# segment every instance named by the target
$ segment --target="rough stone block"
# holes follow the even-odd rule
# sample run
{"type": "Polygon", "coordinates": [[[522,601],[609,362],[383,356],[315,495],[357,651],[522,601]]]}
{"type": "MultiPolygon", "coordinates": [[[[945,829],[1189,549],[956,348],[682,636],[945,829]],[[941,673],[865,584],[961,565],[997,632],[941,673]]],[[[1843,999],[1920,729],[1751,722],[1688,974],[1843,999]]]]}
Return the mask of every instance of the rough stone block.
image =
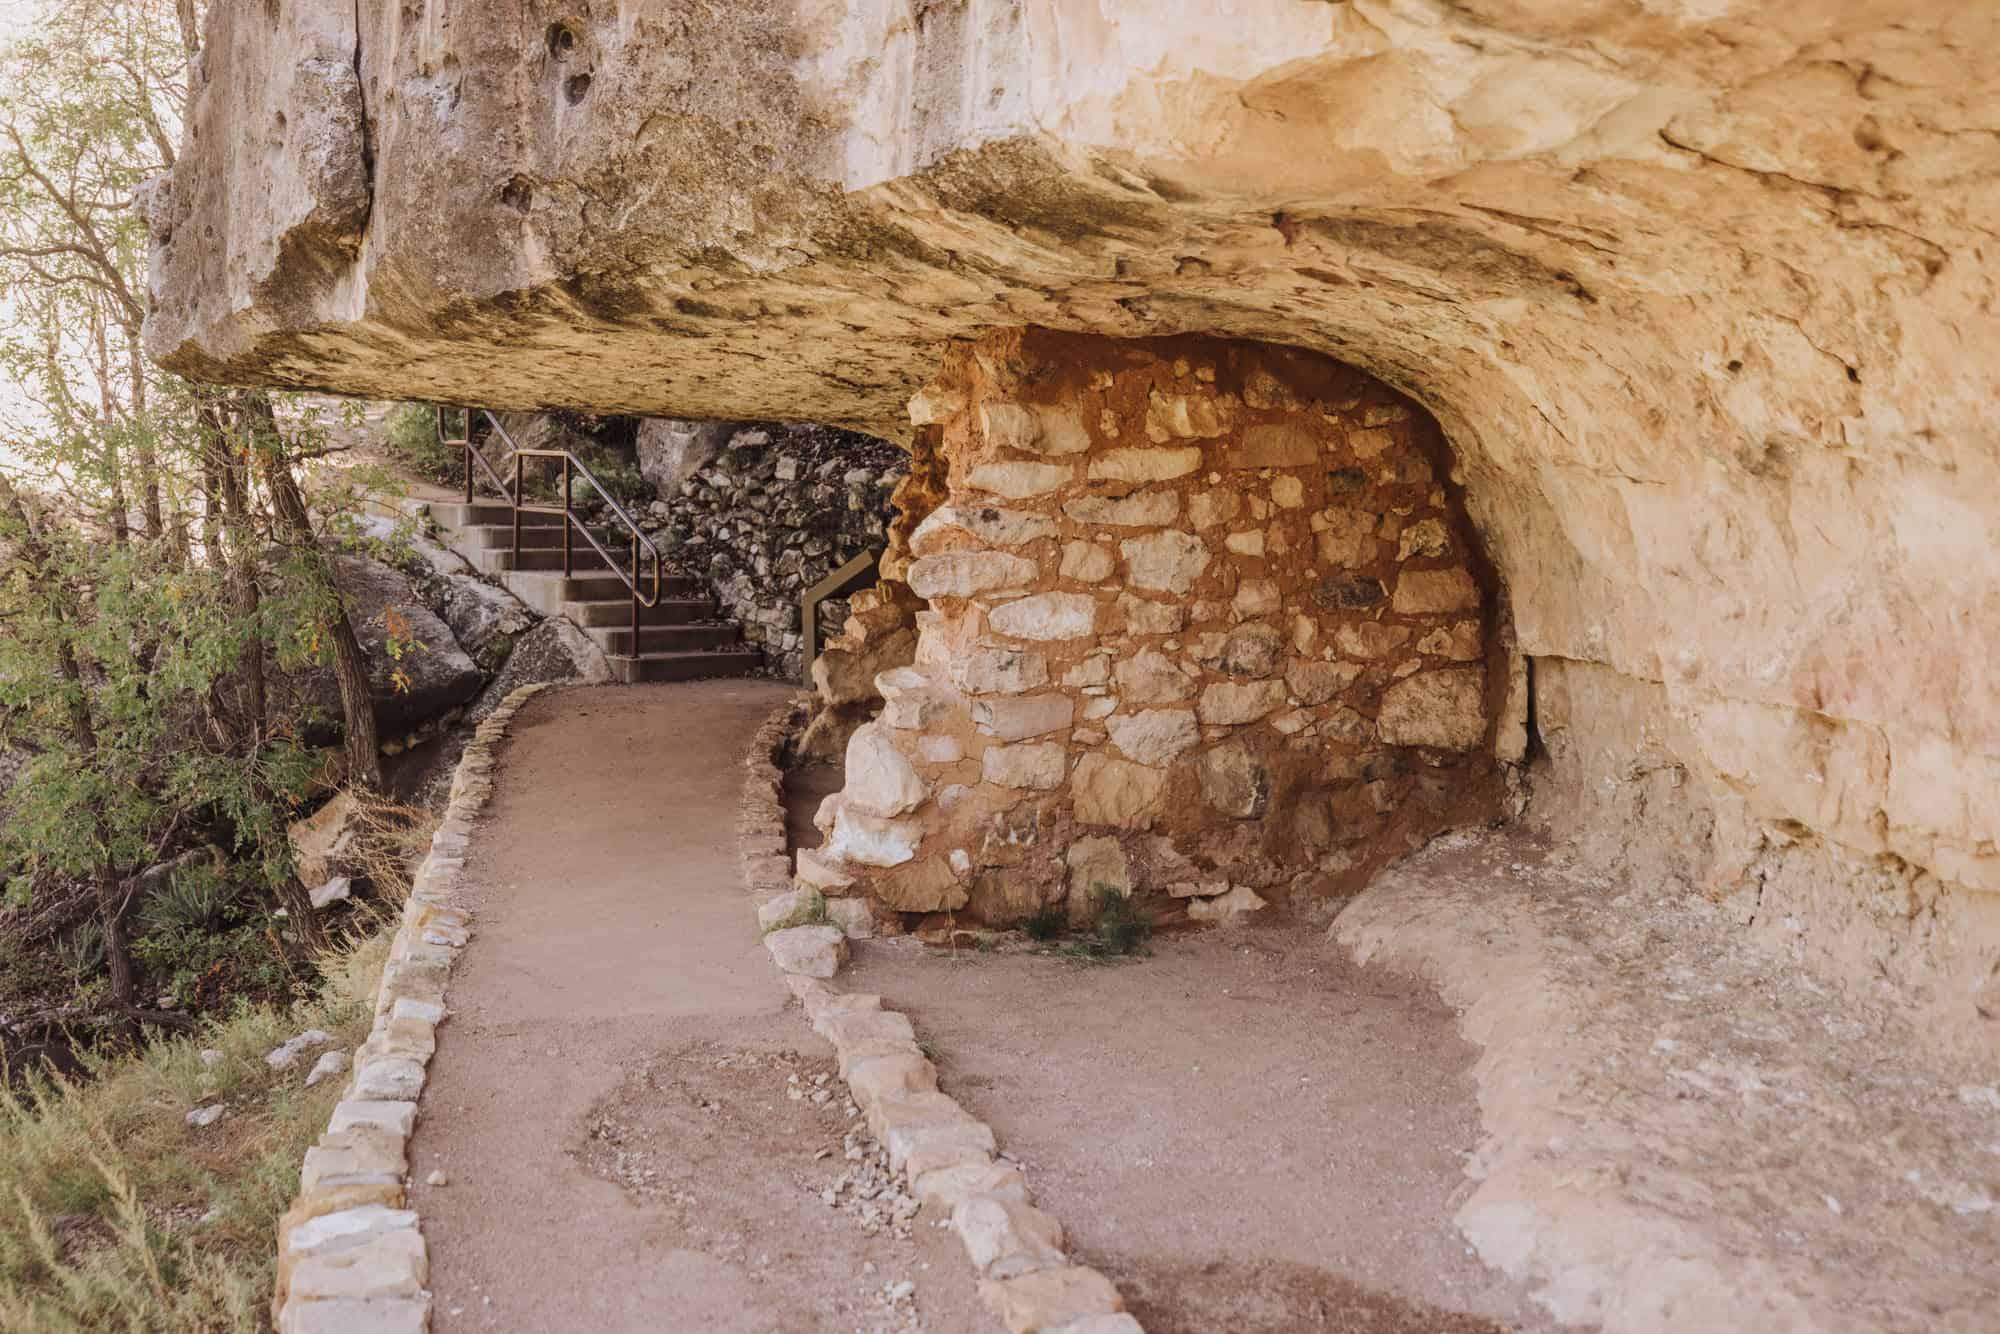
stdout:
{"type": "Polygon", "coordinates": [[[1076,593],[1051,592],[1038,594],[996,606],[988,613],[988,624],[995,633],[1015,638],[1043,641],[1058,641],[1090,637],[1095,632],[1098,604],[1093,597],[1076,593]]]}
{"type": "Polygon", "coordinates": [[[299,1259],[291,1269],[288,1290],[290,1303],[330,1300],[359,1300],[420,1296],[428,1277],[427,1249],[418,1228],[411,1226],[368,1236],[349,1246],[322,1250],[299,1259]]]}
{"type": "Polygon", "coordinates": [[[329,1133],[336,1133],[357,1129],[406,1140],[413,1131],[417,1112],[416,1103],[404,1100],[345,1099],[336,1104],[329,1120],[329,1133]]]}
{"type": "Polygon", "coordinates": [[[1172,523],[1179,514],[1180,496],[1172,491],[1142,491],[1125,497],[1081,496],[1065,501],[1062,507],[1065,515],[1080,524],[1101,527],[1159,527],[1172,523]]]}
{"type": "Polygon", "coordinates": [[[287,1305],[278,1325],[279,1334],[424,1334],[429,1328],[431,1297],[426,1293],[409,1297],[360,1300],[303,1301],[287,1305]]]}
{"type": "Polygon", "coordinates": [[[1067,750],[1060,742],[1026,742],[1017,744],[989,746],[981,755],[983,780],[1002,787],[1049,791],[1059,786],[1065,775],[1067,764],[1067,750]]]}
{"type": "Polygon", "coordinates": [[[855,730],[846,748],[843,795],[851,809],[883,819],[899,816],[920,806],[929,794],[922,778],[895,743],[887,727],[873,721],[855,730]]]}
{"type": "Polygon", "coordinates": [[[919,558],[911,563],[907,572],[907,581],[912,590],[924,598],[967,598],[980,594],[1010,589],[1023,590],[1038,581],[1039,571],[1034,562],[1018,556],[995,551],[957,551],[919,558]]]}
{"type": "Polygon", "coordinates": [[[1476,749],[1483,741],[1486,730],[1484,666],[1469,666],[1421,672],[1391,686],[1383,695],[1377,719],[1377,732],[1384,744],[1427,746],[1458,751],[1476,749]]]}
{"type": "Polygon", "coordinates": [[[1200,470],[1203,452],[1196,446],[1173,448],[1129,448],[1108,450],[1092,458],[1087,467],[1089,479],[1134,482],[1158,482],[1186,476],[1200,470]]]}
{"type": "Polygon", "coordinates": [[[1131,760],[1148,766],[1164,766],[1200,741],[1200,732],[1193,709],[1145,709],[1132,714],[1111,717],[1106,723],[1106,730],[1112,743],[1131,760]]]}
{"type": "Polygon", "coordinates": [[[960,1200],[976,1195],[1027,1202],[1029,1198],[1025,1179],[1019,1170],[1007,1164],[994,1162],[972,1162],[927,1171],[915,1177],[911,1183],[910,1190],[923,1204],[934,1204],[948,1211],[955,1208],[960,1200]]]}
{"type": "Polygon", "coordinates": [[[1060,694],[1046,694],[975,700],[972,705],[971,716],[977,730],[985,735],[1008,741],[1024,740],[1068,728],[1072,725],[1075,705],[1071,697],[1060,694]]]}
{"type": "Polygon", "coordinates": [[[1082,756],[1072,774],[1073,809],[1078,823],[1138,829],[1148,828],[1158,812],[1166,790],[1166,773],[1099,753],[1082,756]]]}
{"type": "Polygon", "coordinates": [[[1135,587],[1184,595],[1189,592],[1211,562],[1212,557],[1204,541],[1191,534],[1169,530],[1121,541],[1120,550],[1126,562],[1129,581],[1135,587]]]}
{"type": "Polygon", "coordinates": [[[1259,720],[1287,702],[1286,684],[1282,681],[1269,680],[1246,683],[1214,682],[1204,688],[1197,705],[1200,720],[1203,724],[1228,726],[1248,724],[1259,720]]]}
{"type": "Polygon", "coordinates": [[[1074,477],[1074,465],[1006,461],[982,464],[971,469],[965,474],[965,485],[974,491],[984,491],[1010,499],[1022,499],[1051,493],[1071,482],[1074,477]]]}
{"type": "Polygon", "coordinates": [[[1462,569],[1452,568],[1432,571],[1405,571],[1397,579],[1391,605],[1392,611],[1402,615],[1417,615],[1462,612],[1476,609],[1480,602],[1479,590],[1469,573],[1462,569]]]}
{"type": "Polygon", "coordinates": [[[976,1194],[960,1200],[953,1209],[951,1221],[977,1273],[986,1278],[1002,1279],[1060,1266],[1065,1262],[1063,1229],[1056,1219],[1022,1200],[976,1194]]]}
{"type": "Polygon", "coordinates": [[[841,870],[835,862],[813,849],[799,849],[795,859],[795,881],[802,887],[816,890],[824,894],[836,894],[845,892],[855,884],[854,878],[841,870]]]}
{"type": "Polygon", "coordinates": [[[822,979],[831,978],[846,961],[848,952],[845,936],[839,928],[823,925],[809,925],[770,932],[764,938],[765,945],[780,969],[787,973],[822,979]]]}
{"type": "Polygon", "coordinates": [[[1115,1287],[1103,1275],[1087,1267],[1071,1266],[1042,1270],[1012,1278],[982,1280],[979,1289],[982,1301],[998,1316],[1010,1334],[1035,1334],[1094,1316],[1117,1314],[1125,1306],[1115,1287]]]}

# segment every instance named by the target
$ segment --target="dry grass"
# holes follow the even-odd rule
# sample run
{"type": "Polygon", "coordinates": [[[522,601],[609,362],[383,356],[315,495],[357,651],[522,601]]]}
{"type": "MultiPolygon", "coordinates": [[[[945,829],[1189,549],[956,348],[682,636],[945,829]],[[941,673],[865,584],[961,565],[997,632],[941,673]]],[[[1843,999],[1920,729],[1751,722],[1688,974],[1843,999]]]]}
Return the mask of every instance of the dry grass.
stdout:
{"type": "Polygon", "coordinates": [[[301,1156],[323,1127],[343,1080],[303,1087],[310,1058],[289,1071],[274,1071],[262,1059],[272,1048],[307,1028],[323,1028],[348,1050],[364,1038],[389,939],[385,920],[346,940],[322,961],[324,982],[317,999],[281,1010],[261,1006],[212,1023],[194,1037],[163,1041],[124,1059],[100,1059],[76,1082],[31,1075],[20,1093],[0,1090],[0,1328],[9,1331],[248,1331],[268,1328],[267,1301],[273,1275],[274,1224],[295,1193],[301,1156]],[[230,1110],[205,1130],[186,1125],[188,1110],[220,1101],[230,1110]],[[203,1048],[222,1052],[212,1065],[201,1060],[203,1048]]]}

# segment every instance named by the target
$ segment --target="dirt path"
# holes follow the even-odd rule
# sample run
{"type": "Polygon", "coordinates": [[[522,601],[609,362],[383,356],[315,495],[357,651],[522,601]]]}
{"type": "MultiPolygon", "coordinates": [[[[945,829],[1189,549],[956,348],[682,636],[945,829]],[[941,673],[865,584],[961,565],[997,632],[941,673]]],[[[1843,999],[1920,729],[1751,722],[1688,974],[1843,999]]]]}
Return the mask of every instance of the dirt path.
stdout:
{"type": "MultiPolygon", "coordinates": [[[[1318,929],[1298,922],[1154,938],[1146,958],[1099,964],[1023,949],[949,954],[906,939],[859,943],[844,986],[883,994],[935,1049],[943,1086],[994,1129],[1003,1149],[1024,1162],[1039,1204],[1062,1221],[1082,1259],[1111,1276],[1151,1334],[1292,1334],[1468,1334],[1502,1328],[1553,1329],[1516,1286],[1473,1259],[1450,1220],[1470,1186],[1463,1168],[1479,1137],[1472,1048],[1457,1036],[1455,1016],[1428,985],[1405,974],[1359,967],[1318,929]]],[[[787,793],[795,816],[809,811],[838,778],[819,766],[794,774],[787,793]]],[[[793,820],[794,838],[817,842],[808,821],[793,820]]]]}
{"type": "Polygon", "coordinates": [[[478,915],[477,933],[457,969],[412,1151],[413,1197],[430,1243],[436,1331],[736,1331],[975,1330],[987,1326],[956,1240],[922,1220],[896,1220],[849,1191],[822,1200],[843,1174],[869,1170],[849,1152],[849,1119],[824,1045],[805,1028],[760,943],[738,870],[735,834],[742,756],[753,730],[789,691],[766,681],[720,681],[661,687],[600,687],[543,694],[518,715],[466,868],[478,915]],[[424,1185],[433,1170],[447,1173],[448,1185],[424,1185]]]}

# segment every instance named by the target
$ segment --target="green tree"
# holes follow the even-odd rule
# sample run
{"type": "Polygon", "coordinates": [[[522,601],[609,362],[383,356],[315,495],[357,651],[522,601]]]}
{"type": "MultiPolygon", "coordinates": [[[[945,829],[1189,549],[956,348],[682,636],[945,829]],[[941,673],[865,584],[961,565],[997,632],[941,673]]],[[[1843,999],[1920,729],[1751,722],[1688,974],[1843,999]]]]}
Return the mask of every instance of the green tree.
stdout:
{"type": "Polygon", "coordinates": [[[14,869],[9,892],[68,896],[94,913],[105,945],[110,1007],[134,1015],[141,1009],[131,950],[130,921],[163,865],[205,846],[221,849],[275,898],[313,943],[319,927],[293,869],[285,829],[320,758],[306,745],[307,720],[275,701],[272,684],[329,664],[340,687],[342,740],[349,782],[379,787],[378,747],[364,657],[332,577],[328,548],[355,507],[351,488],[304,486],[298,469],[329,448],[324,414],[259,393],[190,384],[148,365],[142,353],[147,235],[138,207],[148,181],[172,165],[199,22],[191,0],[70,0],[45,6],[31,34],[0,55],[0,374],[15,390],[0,442],[0,746],[22,761],[5,801],[4,851],[14,869]]]}

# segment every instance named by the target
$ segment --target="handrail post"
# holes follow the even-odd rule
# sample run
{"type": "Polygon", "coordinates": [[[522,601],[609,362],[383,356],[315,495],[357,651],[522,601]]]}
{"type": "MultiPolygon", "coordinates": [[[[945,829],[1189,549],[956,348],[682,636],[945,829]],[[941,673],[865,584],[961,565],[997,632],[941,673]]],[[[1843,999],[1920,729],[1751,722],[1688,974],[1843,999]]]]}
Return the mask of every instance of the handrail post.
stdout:
{"type": "Polygon", "coordinates": [[[563,569],[565,579],[572,578],[571,496],[569,455],[565,452],[562,461],[561,479],[562,485],[562,523],[563,569]]]}
{"type": "Polygon", "coordinates": [[[513,460],[512,509],[511,513],[512,531],[512,542],[514,554],[514,569],[520,570],[525,568],[521,560],[521,513],[520,509],[522,494],[522,458],[520,452],[516,449],[513,460]]]}
{"type": "Polygon", "coordinates": [[[631,596],[632,655],[635,659],[640,655],[641,647],[640,627],[641,601],[638,588],[639,566],[639,551],[638,534],[634,531],[630,538],[631,567],[632,577],[629,585],[631,596]]]}

